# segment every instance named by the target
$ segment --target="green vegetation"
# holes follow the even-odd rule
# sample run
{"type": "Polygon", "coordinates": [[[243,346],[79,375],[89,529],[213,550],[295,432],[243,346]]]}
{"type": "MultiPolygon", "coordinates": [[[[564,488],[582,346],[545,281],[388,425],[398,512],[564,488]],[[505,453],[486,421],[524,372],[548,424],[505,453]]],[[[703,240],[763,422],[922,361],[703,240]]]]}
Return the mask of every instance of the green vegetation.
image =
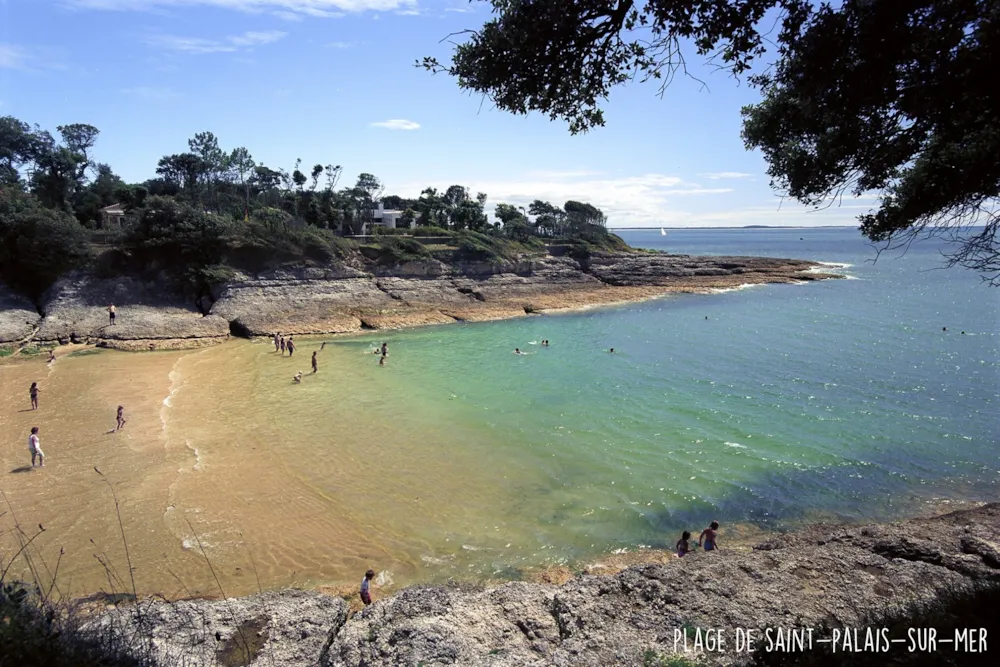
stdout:
{"type": "Polygon", "coordinates": [[[703,663],[684,656],[675,654],[665,655],[648,648],[644,653],[642,667],[702,667],[703,663]]]}
{"type": "Polygon", "coordinates": [[[126,274],[171,277],[187,294],[198,297],[242,271],[255,272],[285,266],[324,266],[359,252],[378,264],[389,265],[436,256],[445,260],[502,262],[546,250],[546,242],[573,245],[577,257],[599,250],[628,249],[622,240],[606,231],[606,215],[590,204],[570,200],[562,207],[535,200],[528,209],[502,203],[496,206],[496,222],[490,224],[485,208],[488,196],[455,184],[442,192],[428,187],[416,199],[386,194],[378,177],[362,172],[352,186],[338,189],[342,167],[319,163],[304,171],[299,159],[290,173],[257,163],[245,147],[224,151],[212,132],[200,132],[188,141],[187,151],[162,157],[156,165],[156,177],[139,184],[127,184],[106,165],[94,161],[93,150],[100,132],[91,125],[59,126],[59,141],[46,131],[9,116],[0,118],[0,280],[36,299],[62,274],[74,268],[89,267],[102,278],[126,274]],[[391,229],[373,224],[379,205],[398,214],[405,229],[391,229]],[[366,232],[377,238],[377,244],[362,247],[352,238],[366,232]],[[117,203],[121,211],[102,211],[117,203]]]}
{"type": "Polygon", "coordinates": [[[997,214],[1000,185],[1000,102],[990,63],[1000,61],[1000,5],[994,0],[845,0],[831,4],[801,0],[648,0],[643,3],[596,0],[515,2],[491,0],[491,17],[477,30],[464,31],[449,64],[427,57],[418,65],[456,77],[459,87],[488,97],[500,108],[519,115],[534,111],[568,122],[571,133],[584,132],[605,124],[601,106],[613,88],[635,80],[657,82],[661,94],[678,73],[689,74],[685,52],[692,50],[713,66],[743,76],[758,62],[762,67],[747,80],[763,95],[760,103],[743,108],[743,137],[748,148],[762,150],[775,189],[808,205],[823,207],[836,203],[844,192],[874,196],[871,211],[858,217],[865,237],[898,248],[919,235],[939,235],[954,243],[948,262],[980,271],[993,285],[1000,285],[1000,218],[997,214]]]}

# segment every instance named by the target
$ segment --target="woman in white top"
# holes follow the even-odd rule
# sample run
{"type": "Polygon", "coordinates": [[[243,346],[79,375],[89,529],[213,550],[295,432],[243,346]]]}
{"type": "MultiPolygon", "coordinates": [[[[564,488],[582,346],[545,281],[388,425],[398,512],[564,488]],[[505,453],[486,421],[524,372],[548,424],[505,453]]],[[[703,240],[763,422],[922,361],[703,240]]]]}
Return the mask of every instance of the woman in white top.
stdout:
{"type": "Polygon", "coordinates": [[[38,457],[40,467],[44,467],[44,454],[40,446],[40,441],[38,435],[39,427],[32,427],[28,442],[29,449],[32,459],[32,466],[34,469],[36,456],[38,457]]]}

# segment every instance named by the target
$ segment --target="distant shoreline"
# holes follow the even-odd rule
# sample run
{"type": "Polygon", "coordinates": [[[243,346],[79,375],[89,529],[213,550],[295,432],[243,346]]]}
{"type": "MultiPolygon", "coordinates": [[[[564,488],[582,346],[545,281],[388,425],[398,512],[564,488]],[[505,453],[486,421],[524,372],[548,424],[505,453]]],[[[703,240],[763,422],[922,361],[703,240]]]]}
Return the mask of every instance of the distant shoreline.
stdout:
{"type": "Polygon", "coordinates": [[[609,231],[655,231],[659,229],[670,230],[723,230],[784,229],[856,229],[855,225],[803,225],[799,226],[785,225],[753,225],[731,226],[702,226],[680,227],[672,227],[664,225],[659,226],[639,227],[608,227],[609,231]]]}

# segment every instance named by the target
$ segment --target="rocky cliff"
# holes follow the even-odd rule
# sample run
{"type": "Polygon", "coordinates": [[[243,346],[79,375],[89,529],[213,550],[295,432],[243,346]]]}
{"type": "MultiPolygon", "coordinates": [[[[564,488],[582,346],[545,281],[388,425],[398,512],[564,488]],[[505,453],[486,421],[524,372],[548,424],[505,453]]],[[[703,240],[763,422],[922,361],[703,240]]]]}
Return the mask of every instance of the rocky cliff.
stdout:
{"type": "Polygon", "coordinates": [[[746,257],[709,257],[644,253],[612,253],[580,261],[567,257],[546,256],[500,265],[468,263],[450,265],[430,260],[389,267],[367,264],[281,270],[259,275],[239,275],[195,303],[172,293],[165,281],[145,282],[131,277],[101,278],[80,271],[63,277],[40,299],[39,308],[5,290],[0,291],[0,344],[32,337],[39,342],[90,342],[105,346],[132,349],[191,347],[221,342],[231,333],[245,336],[340,333],[462,321],[476,321],[514,317],[545,310],[639,300],[671,292],[705,291],[759,283],[785,283],[836,277],[816,272],[817,263],[795,260],[746,257]],[[115,303],[119,317],[114,327],[108,323],[107,306],[115,303]]]}
{"type": "MultiPolygon", "coordinates": [[[[143,605],[145,623],[161,656],[184,656],[188,665],[209,665],[242,638],[255,645],[253,665],[365,667],[406,665],[569,666],[642,665],[647,650],[666,657],[676,652],[712,665],[733,664],[746,657],[733,652],[736,628],[857,627],[872,613],[955,589],[972,581],[1000,582],[1000,502],[942,516],[881,525],[812,526],[741,551],[724,549],[713,553],[697,552],[666,563],[637,565],[613,575],[582,575],[562,585],[514,582],[492,588],[413,587],[377,602],[353,615],[346,600],[313,592],[283,591],[229,601],[158,602],[143,605]],[[720,629],[728,639],[725,651],[708,653],[692,651],[697,630],[720,629]],[[688,629],[690,653],[674,641],[688,629]]],[[[97,622],[136,622],[132,611],[115,611],[97,622]]]]}

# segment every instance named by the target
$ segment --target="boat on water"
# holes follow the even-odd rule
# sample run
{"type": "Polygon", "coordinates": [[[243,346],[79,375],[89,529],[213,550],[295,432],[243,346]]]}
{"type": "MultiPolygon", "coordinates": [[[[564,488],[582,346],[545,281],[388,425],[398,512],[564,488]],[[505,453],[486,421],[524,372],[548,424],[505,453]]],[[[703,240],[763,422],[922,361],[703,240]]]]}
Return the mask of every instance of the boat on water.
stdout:
{"type": "Polygon", "coordinates": [[[666,235],[665,229],[661,227],[660,230],[661,237],[666,235]]]}

